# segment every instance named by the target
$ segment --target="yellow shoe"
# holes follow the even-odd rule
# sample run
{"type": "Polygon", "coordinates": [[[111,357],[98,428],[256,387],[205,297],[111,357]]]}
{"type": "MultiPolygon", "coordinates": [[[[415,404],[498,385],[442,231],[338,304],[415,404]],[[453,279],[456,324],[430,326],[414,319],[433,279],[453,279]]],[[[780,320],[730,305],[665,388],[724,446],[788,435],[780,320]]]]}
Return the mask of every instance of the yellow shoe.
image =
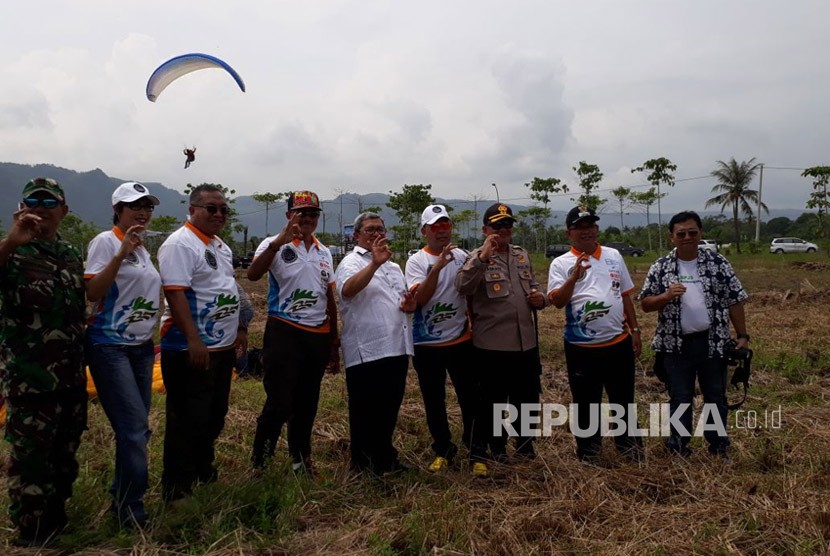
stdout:
{"type": "Polygon", "coordinates": [[[447,459],[438,455],[433,461],[428,468],[430,472],[437,473],[442,471],[448,467],[449,463],[447,459]]]}
{"type": "Polygon", "coordinates": [[[488,467],[485,463],[481,462],[474,462],[472,469],[472,474],[474,478],[486,478],[490,476],[490,471],[488,467]]]}

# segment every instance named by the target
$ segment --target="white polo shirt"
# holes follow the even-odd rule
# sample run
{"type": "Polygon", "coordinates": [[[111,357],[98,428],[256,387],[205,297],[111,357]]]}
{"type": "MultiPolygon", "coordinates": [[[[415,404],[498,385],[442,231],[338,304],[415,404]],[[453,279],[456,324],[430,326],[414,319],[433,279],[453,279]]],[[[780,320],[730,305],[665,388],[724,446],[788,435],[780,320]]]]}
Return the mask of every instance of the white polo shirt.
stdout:
{"type": "MultiPolygon", "coordinates": [[[[334,282],[332,257],[328,248],[319,243],[314,237],[311,249],[307,250],[304,242],[297,240],[281,246],[275,255],[269,268],[268,315],[312,332],[326,333],[330,331],[327,312],[327,287],[334,282]]],[[[256,258],[267,250],[277,236],[273,236],[262,241],[255,253],[256,258]]]]}
{"type": "MultiPolygon", "coordinates": [[[[616,249],[599,246],[588,260],[591,266],[577,282],[571,299],[565,306],[566,322],[564,330],[564,337],[567,342],[592,347],[600,347],[613,344],[623,340],[628,334],[624,324],[623,295],[630,295],[635,289],[621,254],[616,249]]],[[[579,253],[572,248],[569,252],[554,259],[549,267],[548,295],[555,293],[565,282],[572,271],[579,253]]]]}
{"type": "MultiPolygon", "coordinates": [[[[424,306],[418,306],[413,316],[413,339],[415,345],[428,345],[437,346],[454,344],[471,338],[471,332],[468,324],[466,298],[455,288],[455,277],[467,258],[467,252],[457,247],[452,252],[454,258],[440,272],[434,294],[424,306]]],[[[419,285],[424,281],[441,254],[433,254],[425,246],[407,260],[405,276],[408,288],[414,293],[419,285]]]]}
{"type": "Polygon", "coordinates": [[[371,263],[371,252],[357,246],[340,263],[335,272],[335,280],[340,303],[340,310],[342,323],[341,340],[345,366],[349,367],[388,357],[413,354],[413,344],[408,315],[399,309],[406,288],[404,275],[398,264],[388,261],[377,270],[367,286],[355,296],[346,299],[342,294],[344,284],[353,276],[371,263]]]}
{"type": "MultiPolygon", "coordinates": [[[[231,250],[220,238],[207,236],[187,221],[184,226],[173,232],[158,250],[159,267],[164,290],[184,290],[191,309],[191,316],[201,339],[209,349],[214,350],[231,347],[235,341],[239,322],[239,297],[232,262],[231,250]]],[[[187,340],[174,321],[168,304],[161,321],[161,345],[163,349],[183,351],[187,349],[187,340]]]]}
{"type": "MultiPolygon", "coordinates": [[[[91,340],[97,344],[140,345],[152,339],[154,327],[157,323],[160,310],[161,282],[160,275],[153,265],[148,251],[142,245],[128,255],[121,264],[114,281],[104,296],[95,307],[95,314],[90,318],[87,331],[91,340]]],[[[99,234],[89,244],[84,279],[91,279],[106,268],[120,248],[124,237],[123,233],[117,226],[99,234]]]]}

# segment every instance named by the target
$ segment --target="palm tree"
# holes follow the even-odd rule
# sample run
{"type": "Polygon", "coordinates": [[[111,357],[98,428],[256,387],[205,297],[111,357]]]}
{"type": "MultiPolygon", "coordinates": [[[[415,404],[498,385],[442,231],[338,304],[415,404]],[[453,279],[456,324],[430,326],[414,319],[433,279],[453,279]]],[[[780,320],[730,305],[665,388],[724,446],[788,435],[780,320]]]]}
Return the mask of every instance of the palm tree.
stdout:
{"type": "MultiPolygon", "coordinates": [[[[738,162],[732,157],[728,163],[717,161],[718,167],[710,174],[719,181],[710,192],[719,194],[706,201],[705,207],[720,205],[721,212],[731,205],[734,225],[736,249],[740,253],[740,240],[739,213],[750,218],[753,214],[752,205],[757,205],[759,199],[757,190],[749,189],[750,184],[755,176],[760,164],[755,162],[754,156],[748,161],[738,162]]],[[[760,208],[768,213],[768,208],[762,203],[760,208]]]]}

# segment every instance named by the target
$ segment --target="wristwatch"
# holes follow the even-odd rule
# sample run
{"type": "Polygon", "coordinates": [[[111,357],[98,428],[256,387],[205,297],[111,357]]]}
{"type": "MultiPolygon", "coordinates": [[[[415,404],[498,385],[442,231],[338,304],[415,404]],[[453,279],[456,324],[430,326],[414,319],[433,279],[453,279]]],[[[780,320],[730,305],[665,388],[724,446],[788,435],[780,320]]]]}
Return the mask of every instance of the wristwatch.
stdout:
{"type": "Polygon", "coordinates": [[[750,340],[750,335],[745,333],[741,334],[737,334],[736,337],[738,339],[746,339],[747,342],[751,341],[750,340]]]}

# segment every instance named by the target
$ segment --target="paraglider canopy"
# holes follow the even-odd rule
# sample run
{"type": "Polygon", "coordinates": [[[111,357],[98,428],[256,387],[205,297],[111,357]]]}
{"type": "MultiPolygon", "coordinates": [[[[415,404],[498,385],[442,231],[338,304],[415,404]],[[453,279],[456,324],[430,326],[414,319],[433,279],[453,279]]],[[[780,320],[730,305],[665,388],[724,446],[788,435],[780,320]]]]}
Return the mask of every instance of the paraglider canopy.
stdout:
{"type": "Polygon", "coordinates": [[[245,93],[245,85],[239,74],[229,65],[221,59],[206,54],[192,53],[174,57],[160,65],[151,75],[146,85],[146,96],[151,102],[155,102],[159,95],[170,83],[187,74],[202,69],[213,68],[224,69],[234,79],[241,90],[245,93]]]}

